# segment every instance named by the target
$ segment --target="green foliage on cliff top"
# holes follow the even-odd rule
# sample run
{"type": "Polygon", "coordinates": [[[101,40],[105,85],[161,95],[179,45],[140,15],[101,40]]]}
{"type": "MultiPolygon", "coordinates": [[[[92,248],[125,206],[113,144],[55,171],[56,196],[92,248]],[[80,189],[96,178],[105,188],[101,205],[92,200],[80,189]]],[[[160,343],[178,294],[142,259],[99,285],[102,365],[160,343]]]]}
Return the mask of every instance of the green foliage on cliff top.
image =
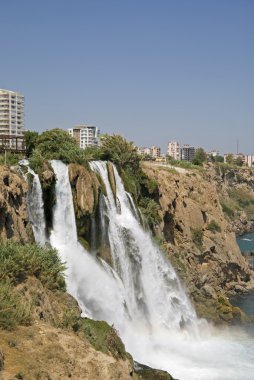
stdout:
{"type": "Polygon", "coordinates": [[[45,248],[35,244],[28,244],[22,245],[12,241],[2,242],[0,246],[0,281],[9,281],[11,284],[16,285],[23,282],[28,276],[34,276],[40,280],[42,284],[52,290],[65,289],[65,283],[63,275],[64,267],[57,254],[56,250],[49,248],[45,248]]]}
{"type": "Polygon", "coordinates": [[[0,243],[0,329],[11,329],[20,324],[29,324],[31,315],[31,305],[17,288],[21,283],[25,282],[27,278],[33,276],[40,280],[44,287],[53,291],[61,290],[65,291],[65,281],[63,275],[64,266],[61,263],[56,251],[50,248],[43,248],[35,244],[28,244],[24,245],[11,241],[0,243]]]}
{"type": "Polygon", "coordinates": [[[32,156],[36,153],[40,153],[44,160],[49,160],[53,159],[60,160],[66,163],[72,163],[70,162],[79,163],[84,163],[84,150],[80,149],[77,144],[76,140],[70,136],[68,132],[60,129],[53,129],[44,132],[38,137],[36,141],[35,148],[33,151],[32,156]]]}

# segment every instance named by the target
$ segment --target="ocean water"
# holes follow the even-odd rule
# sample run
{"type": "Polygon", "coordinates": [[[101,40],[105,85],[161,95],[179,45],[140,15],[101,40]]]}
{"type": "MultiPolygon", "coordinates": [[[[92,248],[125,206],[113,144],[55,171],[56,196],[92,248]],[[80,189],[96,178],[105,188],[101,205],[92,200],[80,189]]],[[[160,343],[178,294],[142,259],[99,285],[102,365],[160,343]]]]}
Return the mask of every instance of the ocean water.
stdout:
{"type": "MultiPolygon", "coordinates": [[[[254,268],[254,255],[250,254],[254,251],[254,232],[250,233],[248,233],[240,236],[237,238],[237,242],[241,251],[248,259],[252,267],[254,268]]],[[[254,292],[250,293],[236,296],[231,299],[232,304],[239,307],[248,315],[254,315],[254,292]]]]}

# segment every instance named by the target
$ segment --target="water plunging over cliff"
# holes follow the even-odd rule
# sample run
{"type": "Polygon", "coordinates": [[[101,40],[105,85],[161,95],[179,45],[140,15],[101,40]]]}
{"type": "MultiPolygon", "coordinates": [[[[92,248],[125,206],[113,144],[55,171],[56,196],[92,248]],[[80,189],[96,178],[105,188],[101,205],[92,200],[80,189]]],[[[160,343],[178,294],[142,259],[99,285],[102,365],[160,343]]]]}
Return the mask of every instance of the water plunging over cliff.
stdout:
{"type": "Polygon", "coordinates": [[[28,207],[29,219],[31,223],[34,235],[36,242],[43,246],[47,242],[46,231],[46,226],[44,212],[44,205],[43,201],[42,192],[39,176],[28,166],[27,168],[28,172],[33,176],[33,180],[28,193],[28,207]]]}
{"type": "Polygon", "coordinates": [[[155,367],[167,370],[176,377],[182,380],[252,380],[254,371],[254,348],[253,339],[241,333],[237,335],[230,330],[229,334],[210,329],[207,324],[199,321],[173,269],[153,242],[149,234],[144,231],[136,217],[135,205],[126,194],[117,171],[114,169],[116,184],[116,198],[109,184],[106,164],[101,162],[91,162],[92,169],[100,174],[106,186],[107,196],[100,204],[100,215],[109,219],[108,223],[101,222],[104,235],[108,234],[113,259],[114,269],[110,268],[103,260],[97,259],[89,253],[78,243],[72,197],[67,167],[59,161],[52,161],[51,163],[57,178],[56,185],[56,204],[54,210],[53,230],[50,239],[51,245],[58,249],[62,259],[67,265],[67,289],[78,301],[84,312],[94,318],[106,320],[117,328],[128,350],[136,360],[155,367]]]}

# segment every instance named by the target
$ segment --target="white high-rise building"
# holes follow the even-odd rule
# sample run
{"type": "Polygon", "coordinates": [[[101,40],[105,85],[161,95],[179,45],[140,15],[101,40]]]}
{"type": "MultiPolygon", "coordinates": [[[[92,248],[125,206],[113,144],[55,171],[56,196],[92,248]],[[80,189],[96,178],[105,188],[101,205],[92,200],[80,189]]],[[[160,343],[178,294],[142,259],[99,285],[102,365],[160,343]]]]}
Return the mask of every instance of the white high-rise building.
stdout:
{"type": "Polygon", "coordinates": [[[181,158],[181,146],[179,142],[175,141],[172,141],[168,143],[168,147],[167,152],[168,156],[172,157],[175,160],[180,160],[181,158]]]}
{"type": "Polygon", "coordinates": [[[80,148],[86,148],[86,147],[94,145],[95,146],[99,145],[99,140],[100,132],[98,128],[94,126],[80,125],[79,125],[72,128],[68,129],[69,134],[76,139],[80,148]]]}
{"type": "Polygon", "coordinates": [[[5,143],[11,147],[15,147],[17,143],[16,137],[22,137],[25,130],[24,127],[24,104],[25,100],[23,95],[17,92],[1,89],[0,90],[0,138],[2,139],[6,138],[5,143]],[[12,139],[8,139],[7,136],[12,137],[12,139]]]}

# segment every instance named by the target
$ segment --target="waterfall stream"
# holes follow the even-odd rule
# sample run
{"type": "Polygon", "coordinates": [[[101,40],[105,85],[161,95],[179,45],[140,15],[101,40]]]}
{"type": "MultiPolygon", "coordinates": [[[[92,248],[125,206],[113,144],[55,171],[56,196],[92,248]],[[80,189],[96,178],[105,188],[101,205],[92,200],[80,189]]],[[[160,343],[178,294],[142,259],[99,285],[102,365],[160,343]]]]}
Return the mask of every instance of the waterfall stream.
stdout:
{"type": "MultiPolygon", "coordinates": [[[[114,167],[117,194],[113,194],[109,181],[106,163],[100,162],[92,162],[90,167],[102,177],[108,194],[99,202],[101,219],[107,218],[108,222],[101,221],[103,239],[108,235],[113,261],[113,268],[100,259],[87,252],[78,242],[72,196],[68,173],[68,167],[59,161],[50,161],[57,178],[56,185],[56,204],[53,211],[53,228],[50,238],[51,245],[56,248],[67,267],[66,272],[67,289],[78,301],[84,314],[96,319],[102,319],[115,326],[124,342],[127,350],[133,355],[134,359],[148,365],[169,371],[173,376],[182,380],[253,380],[254,368],[254,339],[242,331],[223,328],[223,331],[210,327],[205,321],[199,320],[174,270],[164,255],[154,243],[149,233],[144,231],[138,219],[138,213],[133,202],[125,191],[121,179],[114,167]]],[[[33,212],[34,204],[31,204],[31,217],[36,225],[36,216],[33,212]]],[[[32,195],[36,198],[39,192],[38,188],[34,187],[36,194],[32,195]]]]}

